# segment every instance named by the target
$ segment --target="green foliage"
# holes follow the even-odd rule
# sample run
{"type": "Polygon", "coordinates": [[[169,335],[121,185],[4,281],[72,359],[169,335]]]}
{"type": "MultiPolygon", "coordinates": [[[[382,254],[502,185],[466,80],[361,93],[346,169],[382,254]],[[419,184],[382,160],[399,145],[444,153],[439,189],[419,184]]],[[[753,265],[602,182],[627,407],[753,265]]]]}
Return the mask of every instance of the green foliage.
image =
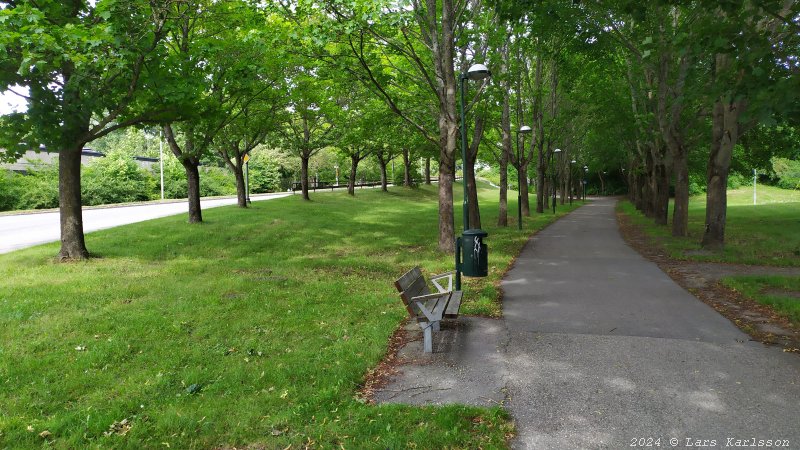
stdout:
{"type": "MultiPolygon", "coordinates": [[[[175,199],[182,198],[187,198],[187,188],[186,173],[184,168],[178,160],[171,153],[165,154],[164,163],[164,192],[165,198],[175,199]]],[[[160,177],[159,166],[153,166],[153,177],[160,177]]]]}
{"type": "Polygon", "coordinates": [[[250,153],[251,157],[249,163],[249,173],[250,189],[252,193],[257,193],[274,192],[279,190],[282,176],[280,163],[269,156],[271,155],[266,152],[256,149],[250,153]]]}
{"type": "MultiPolygon", "coordinates": [[[[204,197],[207,196],[215,196],[232,195],[236,193],[235,180],[233,174],[224,168],[205,165],[199,167],[200,179],[200,195],[204,197]]],[[[165,153],[164,170],[164,186],[165,198],[171,198],[176,199],[187,198],[188,187],[185,169],[177,159],[173,156],[167,156],[165,153]]],[[[159,177],[159,170],[158,165],[153,167],[153,176],[159,177]]]]}
{"type": "Polygon", "coordinates": [[[727,185],[728,189],[737,189],[747,184],[751,181],[745,176],[739,173],[732,172],[728,174],[727,185]]]}
{"type": "Polygon", "coordinates": [[[154,199],[154,193],[158,191],[157,180],[145,170],[139,167],[133,159],[124,151],[117,151],[108,154],[103,158],[98,158],[85,167],[82,179],[82,199],[84,205],[96,205],[142,201],[154,199]]]}
{"type": "Polygon", "coordinates": [[[10,171],[0,169],[0,211],[4,211],[16,209],[17,198],[20,194],[19,189],[19,179],[20,175],[10,171]]]}
{"type": "MultiPolygon", "coordinates": [[[[323,448],[504,448],[512,427],[502,407],[367,405],[356,397],[365,375],[385,354],[389,337],[407,315],[391,281],[417,263],[429,274],[452,268],[452,258],[436,251],[438,214],[436,186],[417,189],[366,190],[354,199],[343,193],[317,195],[314,202],[303,202],[298,195],[255,204],[245,210],[234,207],[208,209],[204,226],[187,226],[182,215],[91,233],[86,239],[100,258],[69,266],[51,264],[55,243],[0,256],[0,299],[14,299],[0,302],[1,444],[9,448],[42,448],[41,432],[49,430],[48,445],[57,448],[177,448],[279,448],[311,446],[323,448]]],[[[464,280],[464,313],[499,314],[499,280],[529,237],[514,227],[496,228],[497,190],[481,191],[481,202],[492,244],[489,278],[464,280]]],[[[557,219],[561,213],[524,218],[530,233],[557,219]]]]}
{"type": "Polygon", "coordinates": [[[123,153],[129,156],[159,157],[158,133],[152,134],[148,134],[144,131],[136,128],[125,128],[127,129],[117,130],[95,141],[91,144],[91,148],[104,154],[119,153],[123,153]]]}
{"type": "Polygon", "coordinates": [[[58,207],[59,202],[58,181],[58,170],[56,166],[40,164],[35,166],[25,175],[14,177],[19,181],[18,198],[16,203],[13,209],[21,210],[34,209],[45,209],[58,207]]]}
{"type": "MultiPolygon", "coordinates": [[[[218,167],[208,167],[200,166],[200,193],[202,197],[211,196],[223,196],[236,194],[236,189],[235,180],[232,174],[226,169],[218,167]]],[[[184,185],[185,183],[185,173],[184,175],[184,185]]]]}
{"type": "Polygon", "coordinates": [[[695,171],[689,172],[689,195],[697,195],[702,194],[706,192],[707,184],[706,178],[705,174],[700,173],[695,171]]]}
{"type": "Polygon", "coordinates": [[[778,186],[785,189],[800,189],[800,161],[776,157],[771,160],[772,164],[772,168],[778,180],[778,186]]]}

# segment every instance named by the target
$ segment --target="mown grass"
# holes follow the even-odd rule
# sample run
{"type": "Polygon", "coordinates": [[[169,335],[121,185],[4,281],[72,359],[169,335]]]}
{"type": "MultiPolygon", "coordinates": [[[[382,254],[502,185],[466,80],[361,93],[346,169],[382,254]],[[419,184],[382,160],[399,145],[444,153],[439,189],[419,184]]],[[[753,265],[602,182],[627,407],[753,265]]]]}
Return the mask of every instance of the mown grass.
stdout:
{"type": "MultiPolygon", "coordinates": [[[[752,187],[729,190],[726,228],[725,247],[722,252],[712,253],[701,251],[700,242],[704,230],[705,216],[705,196],[694,197],[690,200],[689,213],[689,238],[672,238],[670,227],[655,226],[652,221],[637,211],[630,202],[620,202],[620,209],[632,218],[633,223],[643,226],[647,233],[656,239],[673,258],[690,260],[762,265],[787,266],[800,266],[800,191],[786,190],[758,185],[758,205],[752,205],[752,187]]],[[[670,222],[672,218],[672,203],[670,209],[670,222]]]]}
{"type": "MultiPolygon", "coordinates": [[[[88,234],[87,246],[98,257],[83,263],[56,264],[57,243],[0,256],[0,410],[0,448],[220,448],[250,446],[257,448],[313,447],[328,448],[491,448],[504,447],[512,428],[504,410],[462,406],[428,407],[365,404],[356,395],[365,373],[384,356],[388,338],[406,316],[391,282],[417,263],[428,273],[449,270],[452,258],[435,252],[438,216],[435,187],[358,192],[355,199],[341,193],[313,195],[313,202],[303,202],[298,196],[256,203],[248,211],[228,206],[204,211],[204,224],[189,226],[181,215],[88,234]]],[[[464,313],[499,315],[497,283],[531,232],[554,220],[550,214],[527,219],[525,233],[496,227],[497,190],[482,190],[481,198],[490,251],[490,277],[466,280],[464,313]]]]}
{"type": "Polygon", "coordinates": [[[725,278],[721,282],[725,285],[763,304],[772,306],[778,313],[786,317],[795,324],[800,324],[800,277],[770,276],[738,276],[725,278]]]}

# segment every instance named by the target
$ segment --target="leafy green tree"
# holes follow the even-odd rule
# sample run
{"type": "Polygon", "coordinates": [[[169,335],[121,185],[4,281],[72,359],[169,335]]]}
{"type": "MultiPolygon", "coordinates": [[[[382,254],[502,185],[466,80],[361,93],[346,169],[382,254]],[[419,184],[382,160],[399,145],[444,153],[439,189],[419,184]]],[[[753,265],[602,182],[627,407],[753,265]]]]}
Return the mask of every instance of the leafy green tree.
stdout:
{"type": "Polygon", "coordinates": [[[301,67],[290,82],[287,96],[290,100],[289,108],[290,112],[279,131],[282,138],[283,147],[289,152],[300,158],[301,165],[300,176],[303,199],[310,200],[309,193],[309,163],[311,158],[332,143],[334,124],[332,117],[338,107],[336,103],[336,95],[333,85],[324,70],[316,67],[301,67]]]}
{"type": "MultiPolygon", "coordinates": [[[[481,4],[448,0],[437,2],[412,1],[406,8],[390,2],[353,1],[318,1],[323,12],[337,21],[324,47],[327,57],[341,70],[347,71],[367,87],[395,113],[439,149],[439,224],[438,249],[451,254],[454,250],[453,185],[457,152],[458,128],[457,99],[458,85],[456,67],[469,67],[465,61],[458,61],[459,57],[476,55],[472,52],[458,52],[457,38],[468,29],[474,17],[481,12],[481,4]]],[[[464,48],[469,48],[468,42],[458,42],[464,48]]]]}
{"type": "Polygon", "coordinates": [[[163,57],[161,43],[164,38],[170,0],[134,0],[124,1],[100,0],[95,3],[82,0],[53,1],[11,0],[0,5],[0,92],[16,85],[27,87],[29,91],[27,112],[1,116],[0,121],[0,147],[5,148],[6,157],[14,158],[27,148],[43,144],[48,148],[59,150],[59,203],[61,219],[61,248],[58,256],[63,260],[83,259],[89,256],[84,240],[81,204],[81,151],[85,145],[116,130],[168,115],[170,111],[161,105],[154,108],[146,107],[141,98],[152,95],[157,76],[151,69],[158,66],[163,57]]]}

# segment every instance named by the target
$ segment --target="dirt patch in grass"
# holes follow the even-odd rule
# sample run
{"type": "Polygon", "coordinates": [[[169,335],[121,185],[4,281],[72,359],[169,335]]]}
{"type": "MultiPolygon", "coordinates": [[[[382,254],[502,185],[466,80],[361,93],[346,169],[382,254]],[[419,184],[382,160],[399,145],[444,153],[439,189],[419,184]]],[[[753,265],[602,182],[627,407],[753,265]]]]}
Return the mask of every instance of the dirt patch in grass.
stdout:
{"type": "MultiPolygon", "coordinates": [[[[718,281],[724,277],[740,275],[784,275],[791,276],[800,275],[800,268],[697,262],[688,261],[671,258],[658,241],[647,234],[642,227],[632,223],[630,217],[618,211],[617,216],[620,232],[627,243],[641,254],[655,263],[676,282],[731,321],[754,340],[765,344],[782,346],[786,352],[800,353],[800,327],[776,313],[772,307],[761,304],[722,284],[718,281]]],[[[782,289],[780,295],[787,295],[782,289]]]]}

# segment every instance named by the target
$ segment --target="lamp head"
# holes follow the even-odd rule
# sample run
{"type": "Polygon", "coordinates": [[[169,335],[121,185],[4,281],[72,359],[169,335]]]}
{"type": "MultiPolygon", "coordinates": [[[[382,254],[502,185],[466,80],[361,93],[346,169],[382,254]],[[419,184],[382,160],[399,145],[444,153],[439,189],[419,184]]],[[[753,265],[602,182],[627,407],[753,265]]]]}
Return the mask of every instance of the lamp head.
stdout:
{"type": "Polygon", "coordinates": [[[574,164],[576,163],[576,160],[573,160],[569,163],[574,164]]]}
{"type": "Polygon", "coordinates": [[[554,150],[554,153],[560,153],[561,151],[561,149],[557,148],[554,150]]]}
{"type": "Polygon", "coordinates": [[[532,132],[532,128],[526,125],[524,125],[519,128],[518,133],[520,133],[524,134],[532,132]]]}
{"type": "Polygon", "coordinates": [[[481,64],[474,64],[469,68],[467,72],[466,77],[471,80],[481,80],[487,78],[491,76],[491,72],[485,65],[481,64]]]}

